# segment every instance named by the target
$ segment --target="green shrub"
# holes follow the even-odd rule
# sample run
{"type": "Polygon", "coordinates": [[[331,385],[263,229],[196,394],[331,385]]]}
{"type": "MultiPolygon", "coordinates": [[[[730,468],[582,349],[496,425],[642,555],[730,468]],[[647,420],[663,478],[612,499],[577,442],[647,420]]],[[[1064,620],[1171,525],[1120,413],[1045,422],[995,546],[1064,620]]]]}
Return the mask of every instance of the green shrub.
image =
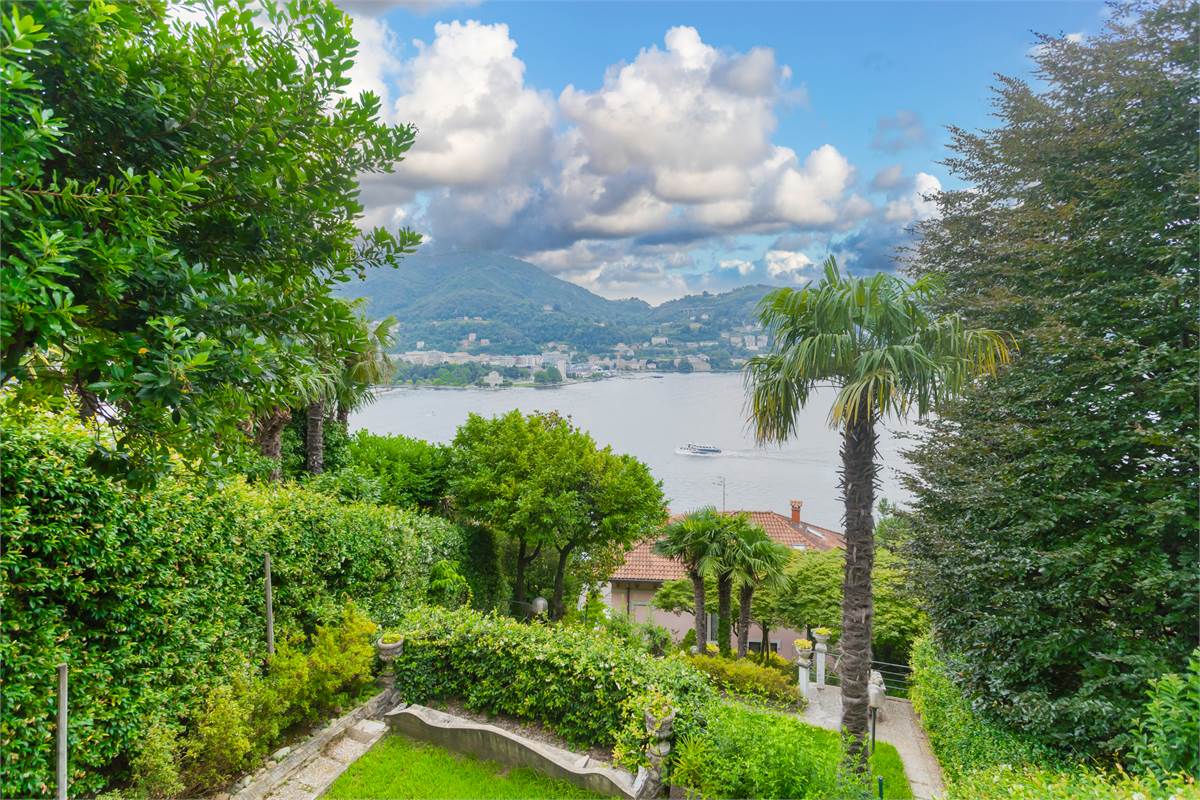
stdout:
{"type": "MultiPolygon", "coordinates": [[[[1152,774],[1130,777],[1118,767],[1067,761],[1056,751],[987,720],[976,713],[953,679],[954,673],[940,655],[932,638],[926,635],[913,643],[910,697],[921,718],[947,781],[947,800],[1068,800],[1079,798],[1114,800],[1165,798],[1200,798],[1193,776],[1152,774]]],[[[1169,740],[1173,739],[1176,728],[1175,714],[1168,712],[1169,740]]],[[[1156,737],[1155,753],[1173,753],[1169,744],[1161,751],[1156,737]]],[[[1159,698],[1166,701],[1170,691],[1159,698]]],[[[1184,726],[1177,729],[1185,737],[1184,726]]]]}
{"type": "Polygon", "coordinates": [[[1080,764],[1068,769],[1056,769],[1027,765],[1015,766],[1000,764],[989,769],[976,771],[950,788],[948,797],[954,800],[1200,800],[1200,790],[1192,780],[1181,776],[1161,780],[1154,775],[1131,776],[1118,770],[1104,771],[1080,764]]]}
{"type": "Polygon", "coordinates": [[[1146,705],[1135,727],[1128,759],[1132,767],[1138,771],[1164,777],[1182,772],[1200,777],[1200,649],[1194,651],[1184,674],[1171,673],[1153,681],[1146,705]]]}
{"type": "Polygon", "coordinates": [[[633,648],[641,650],[652,656],[664,656],[670,647],[672,639],[669,631],[663,627],[652,622],[638,623],[629,615],[611,610],[589,615],[586,620],[578,616],[568,616],[571,623],[604,630],[633,648]]]}
{"type": "Polygon", "coordinates": [[[0,795],[28,797],[48,795],[53,771],[56,663],[70,664],[72,787],[84,795],[130,779],[129,764],[153,721],[186,717],[246,662],[260,662],[265,655],[262,584],[263,554],[272,554],[277,628],[283,640],[288,631],[312,631],[318,623],[338,618],[345,598],[357,599],[369,614],[384,622],[425,597],[429,570],[438,560],[461,558],[463,533],[446,521],[396,509],[341,503],[326,495],[293,486],[212,485],[194,481],[165,479],[154,489],[137,491],[90,468],[93,440],[75,419],[44,414],[16,418],[0,414],[0,523],[5,539],[0,565],[4,625],[0,629],[0,676],[5,700],[0,708],[0,795]]]}
{"type": "Polygon", "coordinates": [[[431,570],[427,594],[428,601],[433,604],[451,608],[455,608],[465,605],[469,605],[472,599],[472,592],[469,584],[465,578],[459,574],[452,562],[444,559],[434,564],[431,570]]]}
{"type": "Polygon", "coordinates": [[[152,726],[144,737],[141,748],[132,760],[133,786],[138,795],[155,799],[173,797],[184,789],[177,764],[179,753],[178,728],[159,723],[152,726]]]}
{"type": "Polygon", "coordinates": [[[687,655],[687,661],[710,677],[718,688],[731,694],[770,701],[796,707],[803,707],[804,700],[800,697],[798,687],[776,669],[754,663],[748,659],[737,660],[716,655],[687,655]]]}
{"type": "Polygon", "coordinates": [[[445,446],[398,435],[377,435],[360,430],[349,442],[344,460],[359,473],[372,476],[379,482],[379,501],[400,507],[417,507],[431,509],[438,507],[446,493],[449,452],[445,446]]]}
{"type": "MultiPolygon", "coordinates": [[[[678,736],[671,776],[671,784],[683,787],[690,797],[717,798],[794,798],[800,800],[829,800],[855,795],[839,785],[838,768],[843,750],[838,733],[807,725],[793,715],[754,709],[731,703],[717,703],[707,710],[705,726],[678,736]]],[[[890,746],[880,742],[871,762],[872,769],[885,777],[885,798],[910,798],[911,794],[897,752],[890,746]]]]}
{"type": "Polygon", "coordinates": [[[210,692],[198,722],[183,744],[183,760],[188,789],[204,791],[213,789],[239,773],[257,765],[287,730],[298,724],[319,719],[354,702],[371,684],[374,655],[372,640],[377,628],[362,612],[350,604],[336,623],[319,626],[307,654],[301,649],[302,641],[282,642],[265,675],[258,675],[248,666],[239,672],[231,684],[219,686],[210,692]]]}
{"type": "Polygon", "coordinates": [[[412,610],[396,628],[406,638],[403,653],[395,659],[395,685],[406,701],[417,702],[459,696],[469,708],[536,720],[578,745],[616,745],[617,759],[631,767],[640,762],[647,739],[641,713],[655,691],[671,700],[678,713],[676,729],[684,732],[697,724],[701,707],[715,696],[704,677],[678,657],[655,659],[602,631],[572,625],[544,626],[466,610],[428,608],[412,610]]]}

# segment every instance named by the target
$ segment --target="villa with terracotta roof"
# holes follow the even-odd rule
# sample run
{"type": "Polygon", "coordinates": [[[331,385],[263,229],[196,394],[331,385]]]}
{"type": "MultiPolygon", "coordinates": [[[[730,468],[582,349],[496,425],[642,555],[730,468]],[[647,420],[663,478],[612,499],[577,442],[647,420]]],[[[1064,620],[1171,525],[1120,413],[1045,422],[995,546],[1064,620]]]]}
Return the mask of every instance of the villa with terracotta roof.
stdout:
{"type": "MultiPolygon", "coordinates": [[[[653,550],[655,540],[648,539],[640,543],[626,555],[624,563],[616,569],[603,591],[606,601],[613,610],[627,614],[638,622],[653,622],[668,629],[678,642],[694,626],[693,617],[687,614],[666,612],[652,607],[649,601],[665,581],[687,578],[683,565],[679,561],[658,555],[653,550]]],[[[802,501],[791,500],[789,517],[772,511],[725,511],[729,515],[747,513],[753,523],[761,527],[771,539],[795,550],[844,548],[844,535],[840,532],[801,520],[802,501]]],[[[792,640],[802,637],[800,632],[784,628],[771,628],[769,648],[790,660],[796,656],[792,640]]],[[[760,626],[752,624],[749,636],[749,649],[756,651],[762,647],[762,632],[760,626]]],[[[716,631],[716,614],[711,612],[709,623],[710,636],[716,631]]],[[[673,515],[673,522],[683,515],[673,515]]]]}

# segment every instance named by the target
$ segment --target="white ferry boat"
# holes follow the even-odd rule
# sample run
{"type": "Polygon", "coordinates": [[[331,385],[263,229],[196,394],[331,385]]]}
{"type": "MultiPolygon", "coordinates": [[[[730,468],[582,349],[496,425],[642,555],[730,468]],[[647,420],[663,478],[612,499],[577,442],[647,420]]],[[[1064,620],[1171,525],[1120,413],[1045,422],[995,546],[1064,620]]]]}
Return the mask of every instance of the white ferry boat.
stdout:
{"type": "Polygon", "coordinates": [[[678,453],[688,455],[716,455],[722,452],[720,448],[713,446],[700,444],[688,443],[677,450],[678,453]]]}

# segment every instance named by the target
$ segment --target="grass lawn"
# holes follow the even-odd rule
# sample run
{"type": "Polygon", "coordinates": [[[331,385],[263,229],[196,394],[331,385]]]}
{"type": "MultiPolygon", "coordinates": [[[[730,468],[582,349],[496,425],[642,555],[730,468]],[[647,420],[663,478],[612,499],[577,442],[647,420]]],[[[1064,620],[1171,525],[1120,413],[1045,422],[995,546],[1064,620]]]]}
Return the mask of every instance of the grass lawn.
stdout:
{"type": "MultiPolygon", "coordinates": [[[[877,741],[875,754],[870,758],[870,765],[873,775],[884,778],[884,794],[885,800],[911,800],[912,796],[909,784],[904,772],[902,761],[896,749],[893,745],[877,741]]],[[[872,797],[878,797],[873,792],[872,797]]]]}
{"type": "Polygon", "coordinates": [[[416,742],[400,735],[388,735],[349,767],[337,780],[323,797],[331,800],[523,800],[595,798],[599,796],[568,783],[550,778],[526,768],[507,769],[500,764],[450,752],[434,746],[416,742]]]}

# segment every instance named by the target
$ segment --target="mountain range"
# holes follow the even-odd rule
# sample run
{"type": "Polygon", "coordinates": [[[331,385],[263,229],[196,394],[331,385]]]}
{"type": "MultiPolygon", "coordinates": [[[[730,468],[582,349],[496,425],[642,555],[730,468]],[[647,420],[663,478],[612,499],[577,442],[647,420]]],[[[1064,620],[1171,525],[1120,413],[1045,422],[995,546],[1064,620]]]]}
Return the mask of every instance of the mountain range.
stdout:
{"type": "Polygon", "coordinates": [[[742,287],[726,293],[689,295],[654,307],[639,299],[610,300],[556,277],[527,262],[493,253],[418,254],[405,258],[398,268],[372,269],[362,281],[346,284],[339,292],[345,296],[364,299],[371,318],[396,317],[397,349],[414,349],[422,342],[425,349],[458,350],[471,333],[475,333],[474,347],[497,353],[538,353],[551,342],[566,343],[583,352],[604,352],[618,343],[644,342],[652,335],[668,331],[685,341],[715,340],[724,331],[755,322],[755,307],[770,287],[761,285],[742,287]]]}

